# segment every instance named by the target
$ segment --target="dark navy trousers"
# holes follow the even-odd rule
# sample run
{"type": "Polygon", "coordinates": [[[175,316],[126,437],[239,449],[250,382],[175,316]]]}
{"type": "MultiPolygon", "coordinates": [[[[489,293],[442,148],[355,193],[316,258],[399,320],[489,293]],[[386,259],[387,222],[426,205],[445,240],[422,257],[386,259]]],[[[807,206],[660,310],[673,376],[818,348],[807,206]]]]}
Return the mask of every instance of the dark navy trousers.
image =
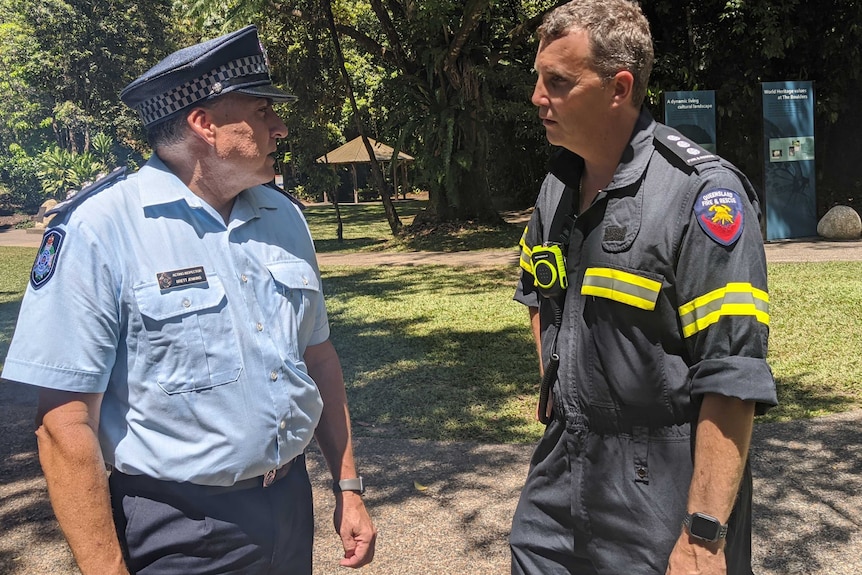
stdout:
{"type": "Polygon", "coordinates": [[[156,481],[143,482],[118,473],[111,473],[110,484],[115,523],[130,571],[137,575],[311,575],[314,525],[311,487],[303,457],[299,456],[285,476],[265,489],[262,485],[247,489],[225,490],[180,483],[156,481]]]}

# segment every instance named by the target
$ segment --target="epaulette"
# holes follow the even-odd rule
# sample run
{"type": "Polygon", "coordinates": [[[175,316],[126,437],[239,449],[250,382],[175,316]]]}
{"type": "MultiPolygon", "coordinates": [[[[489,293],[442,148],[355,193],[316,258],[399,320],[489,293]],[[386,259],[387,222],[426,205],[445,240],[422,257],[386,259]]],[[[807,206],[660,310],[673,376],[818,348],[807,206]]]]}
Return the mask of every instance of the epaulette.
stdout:
{"type": "Polygon", "coordinates": [[[292,194],[283,189],[276,184],[272,181],[265,184],[265,185],[277,191],[285,196],[300,208],[300,210],[305,210],[305,205],[301,201],[292,194]]]}
{"type": "Polygon", "coordinates": [[[699,166],[708,162],[720,162],[720,157],[708,151],[692,141],[674,129],[662,124],[657,124],[654,133],[653,141],[656,148],[661,151],[669,152],[672,157],[678,158],[688,166],[693,167],[697,172],[699,166]]]}
{"type": "Polygon", "coordinates": [[[659,151],[669,151],[672,156],[679,158],[699,174],[704,170],[720,166],[731,170],[740,180],[750,201],[754,204],[760,220],[760,212],[757,206],[759,200],[757,192],[746,175],[733,164],[697,145],[674,129],[662,124],[658,124],[654,132],[654,144],[659,151]]]}
{"type": "Polygon", "coordinates": [[[124,166],[115,169],[108,174],[83,187],[71,197],[62,202],[45,212],[45,216],[56,214],[65,211],[78,204],[92,194],[125,177],[127,168],[124,166]]]}

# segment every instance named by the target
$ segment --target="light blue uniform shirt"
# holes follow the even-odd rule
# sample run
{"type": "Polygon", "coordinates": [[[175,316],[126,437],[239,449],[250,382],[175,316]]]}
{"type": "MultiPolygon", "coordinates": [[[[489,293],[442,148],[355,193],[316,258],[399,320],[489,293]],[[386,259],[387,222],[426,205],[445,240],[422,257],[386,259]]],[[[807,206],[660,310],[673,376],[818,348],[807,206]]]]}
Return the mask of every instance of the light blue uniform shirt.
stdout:
{"type": "Polygon", "coordinates": [[[187,188],[155,155],[139,172],[88,197],[71,210],[57,215],[45,235],[52,234],[53,263],[50,253],[34,268],[2,374],[7,379],[44,387],[77,392],[104,393],[99,434],[105,460],[126,474],[144,474],[161,479],[223,486],[267,473],[301,454],[311,440],[322,410],[322,398],[303,361],[305,349],[328,340],[329,328],[312,239],[300,209],[276,190],[261,185],[244,191],[237,197],[227,226],[215,210],[187,188]]]}

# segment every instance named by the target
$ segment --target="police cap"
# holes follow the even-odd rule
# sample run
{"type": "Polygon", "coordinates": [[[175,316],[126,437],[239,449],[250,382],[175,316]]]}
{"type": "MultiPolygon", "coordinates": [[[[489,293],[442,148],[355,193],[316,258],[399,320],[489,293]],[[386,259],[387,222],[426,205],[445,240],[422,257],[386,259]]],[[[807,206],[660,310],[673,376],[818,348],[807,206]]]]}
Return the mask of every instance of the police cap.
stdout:
{"type": "Polygon", "coordinates": [[[280,102],[292,102],[297,98],[273,86],[269,71],[269,65],[265,50],[259,39],[256,26],[250,25],[235,32],[182,49],[168,56],[123,89],[120,95],[121,99],[140,114],[145,127],[150,127],[171,118],[198,103],[231,92],[237,92],[280,102]]]}

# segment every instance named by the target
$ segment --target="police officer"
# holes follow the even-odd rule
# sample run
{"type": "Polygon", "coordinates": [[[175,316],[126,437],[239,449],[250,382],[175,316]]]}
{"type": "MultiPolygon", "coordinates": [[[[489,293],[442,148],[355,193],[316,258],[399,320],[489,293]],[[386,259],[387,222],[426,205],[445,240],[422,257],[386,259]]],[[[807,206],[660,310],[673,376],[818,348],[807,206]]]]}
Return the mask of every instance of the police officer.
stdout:
{"type": "Polygon", "coordinates": [[[522,277],[514,298],[528,307],[545,377],[538,416],[549,424],[535,452],[514,518],[510,539],[513,574],[751,574],[751,478],[747,462],[754,414],[778,403],[773,379],[766,361],[769,316],[765,259],[760,232],[757,198],[745,176],[728,163],[654,121],[642,106],[654,57],[649,26],[638,5],[627,0],[575,0],[550,12],[540,28],[533,97],[550,143],[560,147],[521,242],[522,277]]]}
{"type": "Polygon", "coordinates": [[[267,60],[254,25],[171,54],[123,90],[121,99],[139,112],[155,152],[139,172],[126,176],[121,169],[59,206],[39,250],[2,375],[7,379],[40,386],[37,436],[40,456],[53,508],[83,574],[311,573],[313,523],[311,491],[303,453],[314,435],[333,475],[336,501],[335,524],[345,550],[342,566],[361,567],[373,559],[376,533],[361,498],[363,484],[355,469],[344,385],[339,360],[332,344],[312,239],[298,205],[266,182],[273,180],[276,143],[287,131],[271,104],[295,99],[271,84],[267,60]]]}

